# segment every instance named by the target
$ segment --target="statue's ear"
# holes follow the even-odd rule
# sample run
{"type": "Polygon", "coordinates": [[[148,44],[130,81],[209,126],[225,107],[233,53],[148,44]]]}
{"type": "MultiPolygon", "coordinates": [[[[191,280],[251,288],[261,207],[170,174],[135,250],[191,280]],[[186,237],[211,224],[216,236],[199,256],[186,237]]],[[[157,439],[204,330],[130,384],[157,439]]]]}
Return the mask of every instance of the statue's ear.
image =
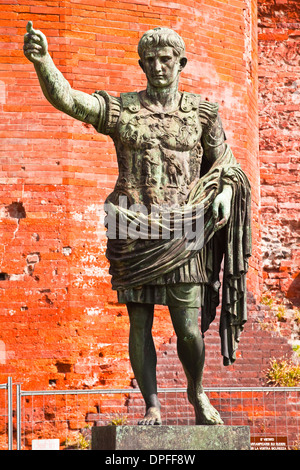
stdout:
{"type": "Polygon", "coordinates": [[[181,70],[185,67],[187,63],[187,59],[186,57],[182,57],[181,59],[180,57],[180,62],[181,70]]]}
{"type": "Polygon", "coordinates": [[[139,60],[138,62],[140,66],[144,73],[144,67],[142,61],[143,60],[139,60]]]}

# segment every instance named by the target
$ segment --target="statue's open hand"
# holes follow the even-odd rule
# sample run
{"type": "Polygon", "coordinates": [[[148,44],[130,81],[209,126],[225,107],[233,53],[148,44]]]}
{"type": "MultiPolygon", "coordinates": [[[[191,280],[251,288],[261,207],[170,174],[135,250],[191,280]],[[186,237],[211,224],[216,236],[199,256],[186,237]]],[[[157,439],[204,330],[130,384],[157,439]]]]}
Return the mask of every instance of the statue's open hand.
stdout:
{"type": "Polygon", "coordinates": [[[225,226],[230,216],[231,207],[232,189],[230,186],[226,186],[223,190],[214,200],[212,207],[213,216],[215,220],[215,229],[218,230],[225,226]]]}
{"type": "Polygon", "coordinates": [[[26,27],[27,32],[24,36],[24,44],[23,48],[25,56],[33,63],[38,63],[42,62],[47,53],[48,46],[47,44],[47,40],[44,34],[40,31],[33,29],[32,21],[29,21],[26,27]]]}

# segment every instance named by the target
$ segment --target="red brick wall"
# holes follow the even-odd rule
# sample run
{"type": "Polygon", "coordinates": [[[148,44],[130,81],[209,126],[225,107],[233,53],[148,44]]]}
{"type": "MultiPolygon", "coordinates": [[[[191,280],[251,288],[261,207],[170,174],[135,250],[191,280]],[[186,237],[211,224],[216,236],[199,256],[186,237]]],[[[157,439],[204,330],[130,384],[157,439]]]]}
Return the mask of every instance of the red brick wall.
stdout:
{"type": "Polygon", "coordinates": [[[262,242],[264,285],[265,291],[280,301],[286,298],[296,306],[300,307],[300,280],[299,267],[300,263],[299,222],[300,198],[299,171],[300,156],[299,147],[300,132],[299,128],[300,110],[300,95],[299,62],[300,45],[299,40],[300,5],[298,0],[259,0],[259,97],[261,184],[262,242]]]}
{"type": "MultiPolygon", "coordinates": [[[[248,285],[251,299],[259,298],[260,260],[258,209],[259,195],[257,85],[256,0],[229,0],[225,3],[215,0],[166,0],[128,0],[121,2],[98,0],[67,0],[62,2],[35,0],[8,0],[1,3],[0,35],[1,39],[0,71],[1,137],[0,213],[1,225],[0,336],[5,352],[0,362],[0,384],[9,374],[26,389],[81,387],[129,387],[132,377],[127,351],[128,321],[125,307],[116,303],[116,294],[111,291],[107,263],[104,255],[105,241],[102,223],[102,204],[114,185],[117,169],[114,149],[109,139],[96,133],[93,128],[75,121],[52,108],[43,97],[32,65],[23,57],[22,44],[27,21],[32,19],[34,28],[42,30],[48,38],[50,52],[56,64],[75,88],[91,93],[98,88],[117,95],[121,92],[142,89],[145,85],[144,77],[137,64],[137,43],[143,32],[155,26],[163,25],[174,28],[186,41],[189,63],[182,76],[181,89],[198,92],[212,101],[218,101],[229,143],[251,182],[253,190],[253,230],[254,252],[251,262],[248,285]]],[[[222,370],[217,325],[207,334],[209,382],[213,384],[232,380],[234,369],[222,370]]],[[[257,360],[259,365],[252,365],[259,339],[253,337],[253,327],[250,321],[244,351],[246,358],[238,367],[243,367],[249,384],[253,374],[259,380],[262,352],[257,360]]],[[[158,307],[154,327],[155,340],[161,356],[174,334],[167,310],[158,307]]],[[[161,371],[159,385],[176,384],[161,371]]],[[[175,374],[179,373],[178,360],[174,365],[175,374]]],[[[255,319],[256,313],[253,302],[251,315],[255,319]]],[[[241,369],[234,379],[241,380],[241,369]]]]}

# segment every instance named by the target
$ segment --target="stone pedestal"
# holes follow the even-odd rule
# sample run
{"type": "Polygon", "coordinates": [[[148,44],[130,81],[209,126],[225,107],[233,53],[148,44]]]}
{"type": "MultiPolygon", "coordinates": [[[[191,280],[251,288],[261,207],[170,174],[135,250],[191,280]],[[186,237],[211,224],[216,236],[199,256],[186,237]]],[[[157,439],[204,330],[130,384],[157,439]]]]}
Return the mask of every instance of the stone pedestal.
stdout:
{"type": "Polygon", "coordinates": [[[248,426],[169,426],[163,425],[161,426],[101,426],[92,428],[92,450],[250,450],[250,432],[248,426]]]}

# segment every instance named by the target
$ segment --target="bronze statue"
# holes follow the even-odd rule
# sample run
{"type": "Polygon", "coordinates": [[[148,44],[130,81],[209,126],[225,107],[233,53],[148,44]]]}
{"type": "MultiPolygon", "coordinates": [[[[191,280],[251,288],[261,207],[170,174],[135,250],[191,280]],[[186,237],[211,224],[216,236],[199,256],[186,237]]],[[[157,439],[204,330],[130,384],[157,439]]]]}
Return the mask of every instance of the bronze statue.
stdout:
{"type": "MultiPolygon", "coordinates": [[[[43,33],[34,30],[30,21],[25,35],[24,54],[34,64],[44,95],[53,106],[76,119],[93,125],[97,131],[111,137],[116,148],[119,170],[119,176],[113,192],[107,200],[108,214],[115,216],[117,237],[108,237],[107,250],[113,289],[117,289],[119,302],[127,305],[130,322],[129,350],[132,367],[146,405],[146,414],[139,424],[161,424],[160,405],[157,395],[156,370],[156,355],[152,335],[154,304],[168,305],[177,339],[177,348],[188,382],[188,397],[195,410],[196,424],[223,424],[220,415],[210,403],[203,390],[202,379],[205,355],[204,334],[215,317],[219,298],[221,264],[224,259],[220,326],[221,348],[224,365],[233,364],[239,337],[247,318],[246,307],[246,275],[251,248],[250,205],[250,184],[227,144],[217,104],[203,100],[200,95],[177,91],[179,75],[187,63],[184,41],[176,32],[167,28],[156,28],[143,34],[138,46],[139,63],[147,78],[147,89],[140,92],[126,93],[117,98],[103,91],[97,91],[91,95],[72,89],[67,81],[56,67],[47,51],[47,41],[43,33]],[[157,225],[161,234],[163,226],[163,214],[170,213],[171,225],[167,237],[121,236],[121,218],[127,222],[150,221],[148,216],[135,207],[156,208],[158,215],[157,225]],[[181,237],[174,236],[174,214],[184,215],[186,208],[196,209],[202,206],[204,220],[201,246],[189,245],[184,232],[181,237]],[[201,309],[201,333],[198,325],[199,309],[201,309]],[[125,205],[120,204],[121,197],[127,201],[125,205]]],[[[190,214],[190,222],[195,225],[195,216],[190,214]]]]}

